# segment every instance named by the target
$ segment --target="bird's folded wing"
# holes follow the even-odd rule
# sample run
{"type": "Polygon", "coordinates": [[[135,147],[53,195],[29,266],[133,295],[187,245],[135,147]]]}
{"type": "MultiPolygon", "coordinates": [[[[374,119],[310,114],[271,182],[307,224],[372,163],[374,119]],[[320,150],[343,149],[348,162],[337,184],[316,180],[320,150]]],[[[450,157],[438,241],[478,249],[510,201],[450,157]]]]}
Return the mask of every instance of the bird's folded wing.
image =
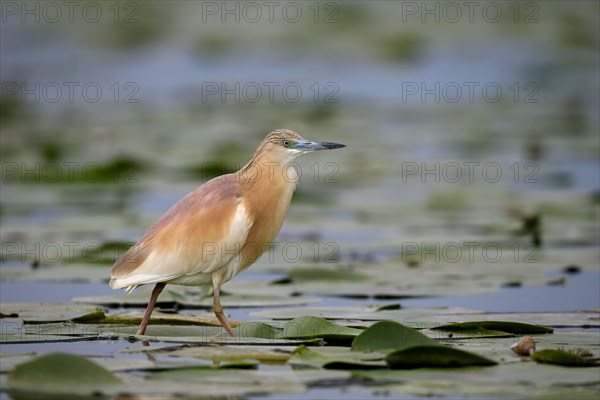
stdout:
{"type": "Polygon", "coordinates": [[[127,288],[149,283],[164,282],[180,277],[201,274],[209,274],[228,264],[234,256],[238,256],[248,236],[248,232],[252,225],[251,219],[242,200],[236,193],[234,182],[217,182],[213,180],[203,185],[182,199],[161,217],[146,233],[141,240],[120,258],[112,268],[110,285],[114,288],[127,288]]]}

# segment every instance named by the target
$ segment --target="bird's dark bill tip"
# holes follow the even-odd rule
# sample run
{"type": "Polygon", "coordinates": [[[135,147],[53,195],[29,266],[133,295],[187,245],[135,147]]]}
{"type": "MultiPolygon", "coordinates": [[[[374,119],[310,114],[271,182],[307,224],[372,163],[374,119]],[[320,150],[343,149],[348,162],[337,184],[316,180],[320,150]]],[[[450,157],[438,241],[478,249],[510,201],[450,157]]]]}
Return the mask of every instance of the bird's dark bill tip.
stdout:
{"type": "Polygon", "coordinates": [[[337,143],[329,142],[321,142],[321,145],[326,149],[334,149],[346,147],[346,145],[337,143]]]}

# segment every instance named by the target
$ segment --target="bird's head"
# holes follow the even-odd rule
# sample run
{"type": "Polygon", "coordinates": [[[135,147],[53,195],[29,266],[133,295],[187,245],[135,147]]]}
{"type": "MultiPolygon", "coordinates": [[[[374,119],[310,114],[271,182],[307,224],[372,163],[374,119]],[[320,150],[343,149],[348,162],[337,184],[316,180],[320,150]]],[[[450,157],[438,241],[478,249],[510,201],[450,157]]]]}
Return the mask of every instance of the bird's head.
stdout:
{"type": "Polygon", "coordinates": [[[268,134],[257,150],[257,153],[265,153],[281,161],[285,164],[304,154],[316,151],[324,150],[328,150],[345,147],[346,145],[330,142],[307,140],[303,138],[297,133],[293,131],[285,129],[278,129],[268,134]]]}

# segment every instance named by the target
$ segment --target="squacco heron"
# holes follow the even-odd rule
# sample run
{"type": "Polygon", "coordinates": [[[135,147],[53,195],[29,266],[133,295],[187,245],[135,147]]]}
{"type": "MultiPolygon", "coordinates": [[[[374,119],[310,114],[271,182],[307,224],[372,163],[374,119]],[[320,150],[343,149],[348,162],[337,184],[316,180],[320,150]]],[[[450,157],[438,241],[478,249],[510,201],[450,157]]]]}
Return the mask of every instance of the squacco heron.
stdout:
{"type": "Polygon", "coordinates": [[[299,156],[311,152],[346,147],[342,144],[306,140],[291,130],[281,129],[269,133],[259,145],[249,162],[237,172],[216,177],[200,186],[177,202],[153,225],[149,228],[138,242],[118,259],[112,268],[110,286],[114,289],[123,288],[129,292],[143,284],[155,284],[137,335],[143,335],[159,295],[167,284],[194,286],[213,286],[213,312],[230,336],[234,334],[220,304],[219,293],[221,285],[230,280],[257,260],[268,247],[279,231],[285,218],[298,177],[295,169],[290,163],[299,156]]]}

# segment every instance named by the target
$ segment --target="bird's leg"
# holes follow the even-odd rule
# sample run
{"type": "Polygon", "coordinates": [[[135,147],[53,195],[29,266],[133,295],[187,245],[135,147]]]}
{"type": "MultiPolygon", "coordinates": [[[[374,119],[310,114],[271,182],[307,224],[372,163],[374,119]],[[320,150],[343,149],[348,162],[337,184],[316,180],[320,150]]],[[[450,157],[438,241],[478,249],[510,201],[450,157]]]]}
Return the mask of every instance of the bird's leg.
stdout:
{"type": "Polygon", "coordinates": [[[219,288],[214,288],[214,303],[213,307],[214,313],[217,318],[221,323],[227,332],[229,336],[233,337],[235,336],[229,323],[226,318],[222,308],[220,304],[219,297],[219,288]]]}
{"type": "Polygon", "coordinates": [[[136,334],[137,335],[142,335],[144,334],[155,305],[158,297],[166,285],[167,284],[163,282],[158,282],[155,286],[152,292],[148,305],[141,323],[136,334]]]}
{"type": "Polygon", "coordinates": [[[219,292],[222,278],[217,272],[213,276],[213,310],[215,315],[227,332],[229,336],[234,337],[235,335],[226,317],[220,304],[219,296],[219,292]]]}

